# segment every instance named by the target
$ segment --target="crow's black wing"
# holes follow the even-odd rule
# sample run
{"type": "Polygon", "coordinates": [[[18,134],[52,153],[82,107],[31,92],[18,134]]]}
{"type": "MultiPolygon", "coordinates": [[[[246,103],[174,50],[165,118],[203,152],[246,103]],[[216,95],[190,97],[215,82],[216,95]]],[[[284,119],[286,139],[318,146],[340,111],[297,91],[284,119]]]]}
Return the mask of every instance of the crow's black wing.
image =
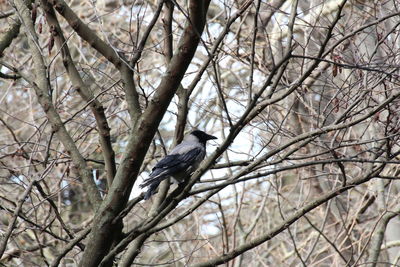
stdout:
{"type": "Polygon", "coordinates": [[[179,164],[180,160],[181,159],[179,159],[181,155],[177,154],[172,154],[174,155],[167,155],[154,166],[152,170],[152,175],[156,170],[160,169],[160,170],[169,168],[179,164]]]}
{"type": "Polygon", "coordinates": [[[186,170],[197,162],[203,159],[205,155],[204,149],[200,147],[196,147],[182,154],[172,154],[168,155],[156,164],[152,170],[152,172],[148,178],[144,180],[140,187],[144,187],[149,185],[155,182],[159,183],[163,180],[167,178],[167,177],[186,170]]]}

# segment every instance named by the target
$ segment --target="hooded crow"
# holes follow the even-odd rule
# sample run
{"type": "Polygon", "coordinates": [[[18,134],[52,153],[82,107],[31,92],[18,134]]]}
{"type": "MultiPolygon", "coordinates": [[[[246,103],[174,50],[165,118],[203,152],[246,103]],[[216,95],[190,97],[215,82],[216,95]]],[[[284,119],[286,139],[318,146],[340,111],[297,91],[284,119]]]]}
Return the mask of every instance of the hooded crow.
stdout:
{"type": "Polygon", "coordinates": [[[174,182],[181,183],[192,173],[197,169],[206,154],[206,141],[213,139],[217,139],[216,137],[199,130],[195,130],[185,136],[182,142],[178,145],[167,155],[153,167],[152,171],[149,177],[140,184],[140,188],[149,187],[144,197],[145,200],[149,199],[155,192],[161,181],[169,177],[173,178],[174,182]]]}

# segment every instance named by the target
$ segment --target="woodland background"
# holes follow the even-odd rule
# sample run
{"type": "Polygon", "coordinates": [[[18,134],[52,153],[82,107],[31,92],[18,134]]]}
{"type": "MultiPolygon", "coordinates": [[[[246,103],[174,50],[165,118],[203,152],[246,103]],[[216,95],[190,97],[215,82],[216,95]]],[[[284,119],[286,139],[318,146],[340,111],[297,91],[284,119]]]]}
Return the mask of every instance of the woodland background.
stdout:
{"type": "Polygon", "coordinates": [[[67,0],[0,0],[0,266],[216,266],[400,266],[399,138],[400,118],[400,0],[297,1],[290,0],[124,0],[83,1],[67,0]],[[179,188],[164,181],[157,195],[145,203],[137,187],[158,160],[188,132],[196,127],[219,138],[208,145],[208,155],[199,169],[179,188]]]}

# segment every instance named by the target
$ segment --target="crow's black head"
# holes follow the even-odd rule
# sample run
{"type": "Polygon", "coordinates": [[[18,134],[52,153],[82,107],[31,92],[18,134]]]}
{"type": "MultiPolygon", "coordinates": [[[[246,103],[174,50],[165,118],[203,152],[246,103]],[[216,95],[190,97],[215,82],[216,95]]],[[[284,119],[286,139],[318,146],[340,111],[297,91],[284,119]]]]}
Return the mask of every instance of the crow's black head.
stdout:
{"type": "Polygon", "coordinates": [[[203,143],[204,145],[206,142],[206,141],[214,139],[217,139],[217,137],[210,135],[202,131],[198,130],[193,130],[195,131],[191,132],[191,135],[193,135],[198,138],[199,142],[203,143]]]}

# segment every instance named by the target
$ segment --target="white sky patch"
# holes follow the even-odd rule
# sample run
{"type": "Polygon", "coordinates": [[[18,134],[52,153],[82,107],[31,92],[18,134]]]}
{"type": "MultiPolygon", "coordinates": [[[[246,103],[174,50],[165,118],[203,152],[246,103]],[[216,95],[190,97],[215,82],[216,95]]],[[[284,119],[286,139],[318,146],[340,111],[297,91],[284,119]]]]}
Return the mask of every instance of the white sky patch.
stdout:
{"type": "Polygon", "coordinates": [[[217,23],[211,23],[209,24],[208,25],[208,32],[212,35],[209,37],[213,38],[211,37],[216,37],[222,32],[223,28],[222,29],[221,24],[217,23]]]}
{"type": "Polygon", "coordinates": [[[202,219],[208,222],[209,223],[202,223],[200,226],[200,230],[202,234],[213,235],[219,234],[220,230],[216,225],[218,222],[218,215],[214,213],[210,213],[203,216],[202,219]],[[211,222],[213,223],[210,223],[211,222]]]}

